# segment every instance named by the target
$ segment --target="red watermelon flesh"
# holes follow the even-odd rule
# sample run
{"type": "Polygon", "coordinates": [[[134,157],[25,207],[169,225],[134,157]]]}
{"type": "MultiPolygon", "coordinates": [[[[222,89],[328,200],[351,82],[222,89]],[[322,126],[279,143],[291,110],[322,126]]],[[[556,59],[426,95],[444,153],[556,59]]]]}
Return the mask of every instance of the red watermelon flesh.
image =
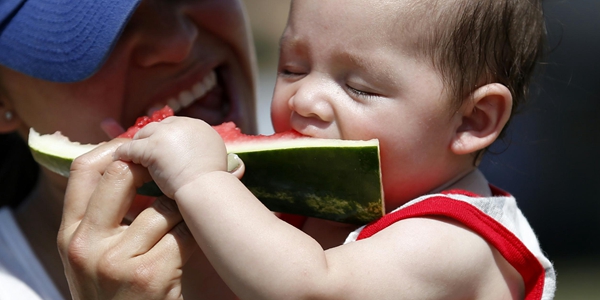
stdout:
{"type": "Polygon", "coordinates": [[[130,127],[123,133],[118,136],[120,138],[133,138],[136,133],[142,128],[148,124],[152,122],[160,122],[166,118],[174,115],[173,110],[169,106],[165,106],[165,107],[161,109],[156,111],[150,116],[146,116],[138,117],[135,123],[130,127]]]}
{"type": "Polygon", "coordinates": [[[303,137],[308,137],[303,135],[298,132],[293,130],[277,133],[270,135],[248,135],[241,132],[240,128],[236,127],[235,123],[231,122],[227,122],[213,127],[219,134],[225,143],[225,144],[230,145],[238,143],[251,142],[249,141],[257,142],[269,140],[290,139],[295,139],[303,137]]]}
{"type": "MultiPolygon", "coordinates": [[[[280,139],[293,139],[301,137],[306,137],[296,131],[292,130],[271,135],[249,135],[242,133],[235,123],[231,122],[226,122],[222,124],[214,126],[213,127],[220,135],[226,144],[232,144],[253,141],[275,140],[280,139]]],[[[144,116],[137,118],[136,122],[123,133],[117,137],[121,138],[133,138],[136,133],[143,127],[152,122],[159,122],[169,117],[175,115],[173,111],[168,105],[163,108],[156,111],[150,116],[144,116]]]]}

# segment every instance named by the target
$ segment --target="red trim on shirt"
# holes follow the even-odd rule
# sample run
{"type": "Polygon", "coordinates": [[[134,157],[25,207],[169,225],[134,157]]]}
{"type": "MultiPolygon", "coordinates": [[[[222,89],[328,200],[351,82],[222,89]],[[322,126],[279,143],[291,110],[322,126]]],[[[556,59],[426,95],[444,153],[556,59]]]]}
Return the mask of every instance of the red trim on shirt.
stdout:
{"type": "Polygon", "coordinates": [[[457,220],[481,236],[498,250],[503,256],[521,275],[525,284],[525,295],[527,300],[542,298],[545,275],[545,270],[538,260],[516,236],[500,223],[471,204],[444,196],[434,196],[430,198],[414,204],[393,213],[388,214],[380,219],[369,224],[359,233],[357,240],[367,238],[373,235],[398,221],[409,218],[429,216],[445,216],[457,220]]]}

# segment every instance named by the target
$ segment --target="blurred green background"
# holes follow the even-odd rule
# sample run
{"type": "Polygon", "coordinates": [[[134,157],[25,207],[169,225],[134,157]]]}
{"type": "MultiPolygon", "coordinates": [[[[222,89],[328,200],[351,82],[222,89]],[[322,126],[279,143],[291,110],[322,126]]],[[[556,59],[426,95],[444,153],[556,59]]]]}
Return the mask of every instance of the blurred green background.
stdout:
{"type": "MultiPolygon", "coordinates": [[[[554,263],[558,274],[556,300],[600,299],[600,194],[597,190],[600,186],[600,68],[600,0],[546,0],[544,6],[549,37],[548,44],[550,51],[543,63],[543,71],[532,86],[532,93],[529,102],[515,118],[509,128],[507,139],[496,143],[493,148],[494,154],[488,154],[480,167],[491,182],[515,195],[522,209],[539,237],[543,249],[554,263]]],[[[290,0],[244,0],[249,12],[259,63],[260,74],[258,112],[260,133],[272,133],[269,119],[269,104],[275,79],[279,36],[285,27],[290,0]]]]}

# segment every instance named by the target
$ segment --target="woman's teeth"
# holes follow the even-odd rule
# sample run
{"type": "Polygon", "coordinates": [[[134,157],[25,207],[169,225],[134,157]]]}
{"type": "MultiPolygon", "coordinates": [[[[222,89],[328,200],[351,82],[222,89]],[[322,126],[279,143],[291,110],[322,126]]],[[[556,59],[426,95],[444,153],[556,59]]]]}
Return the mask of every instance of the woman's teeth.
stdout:
{"type": "MultiPolygon", "coordinates": [[[[189,106],[196,101],[204,96],[216,86],[217,80],[215,71],[213,70],[203,78],[203,80],[193,85],[190,90],[184,90],[179,93],[178,97],[170,98],[166,104],[173,109],[174,113],[176,113],[184,108],[189,106]]],[[[148,110],[149,115],[156,110],[156,107],[160,106],[159,109],[165,105],[158,105],[148,110]]]]}

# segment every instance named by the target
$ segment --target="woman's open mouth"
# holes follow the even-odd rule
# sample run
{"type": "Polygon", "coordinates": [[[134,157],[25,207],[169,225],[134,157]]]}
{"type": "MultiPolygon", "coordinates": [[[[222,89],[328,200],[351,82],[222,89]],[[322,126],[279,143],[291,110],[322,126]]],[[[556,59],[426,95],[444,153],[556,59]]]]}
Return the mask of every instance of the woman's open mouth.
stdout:
{"type": "Polygon", "coordinates": [[[183,109],[189,107],[193,103],[205,95],[215,87],[217,82],[216,78],[216,74],[214,70],[213,70],[200,81],[196,83],[192,86],[190,90],[184,90],[180,92],[177,98],[173,97],[168,100],[167,103],[173,110],[176,114],[183,109]]]}
{"type": "Polygon", "coordinates": [[[212,70],[200,80],[190,85],[190,87],[179,92],[177,95],[164,100],[161,104],[156,105],[147,110],[147,115],[151,115],[155,111],[167,105],[171,107],[176,115],[193,117],[201,119],[212,125],[217,125],[222,123],[227,120],[231,113],[231,104],[224,87],[222,85],[223,81],[220,77],[219,68],[212,70]]]}

